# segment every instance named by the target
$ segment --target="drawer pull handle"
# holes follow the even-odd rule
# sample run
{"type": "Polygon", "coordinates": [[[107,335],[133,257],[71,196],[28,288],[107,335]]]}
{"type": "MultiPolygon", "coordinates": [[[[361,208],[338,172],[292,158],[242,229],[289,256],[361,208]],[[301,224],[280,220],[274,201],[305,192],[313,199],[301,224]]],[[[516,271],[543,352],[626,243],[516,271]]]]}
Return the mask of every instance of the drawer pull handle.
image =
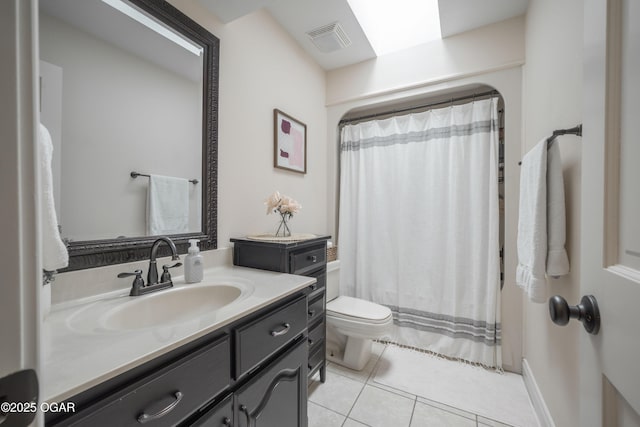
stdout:
{"type": "Polygon", "coordinates": [[[164,416],[173,410],[179,403],[183,397],[183,393],[179,391],[174,393],[175,400],[166,407],[155,414],[149,415],[144,412],[138,416],[137,421],[142,424],[146,423],[150,421],[158,419],[164,416]]]}
{"type": "Polygon", "coordinates": [[[311,260],[312,264],[313,263],[317,262],[317,256],[313,255],[314,256],[309,256],[308,259],[311,260]]]}
{"type": "Polygon", "coordinates": [[[242,412],[245,414],[247,425],[247,427],[251,427],[251,415],[249,411],[247,406],[242,404],[239,408],[241,412],[242,412]]]}
{"type": "Polygon", "coordinates": [[[308,342],[309,346],[312,346],[314,342],[312,339],[308,339],[308,342]]]}
{"type": "Polygon", "coordinates": [[[284,323],[282,329],[278,331],[274,330],[270,332],[271,336],[275,337],[280,336],[285,334],[289,331],[290,327],[290,324],[288,323],[284,323]]]}
{"type": "Polygon", "coordinates": [[[227,417],[225,417],[223,421],[222,425],[227,426],[231,426],[231,420],[227,417]]]}
{"type": "Polygon", "coordinates": [[[315,283],[311,285],[310,286],[311,291],[313,291],[317,289],[317,283],[315,283]]]}
{"type": "Polygon", "coordinates": [[[308,313],[308,317],[311,318],[315,315],[315,310],[309,310],[308,313]]]}

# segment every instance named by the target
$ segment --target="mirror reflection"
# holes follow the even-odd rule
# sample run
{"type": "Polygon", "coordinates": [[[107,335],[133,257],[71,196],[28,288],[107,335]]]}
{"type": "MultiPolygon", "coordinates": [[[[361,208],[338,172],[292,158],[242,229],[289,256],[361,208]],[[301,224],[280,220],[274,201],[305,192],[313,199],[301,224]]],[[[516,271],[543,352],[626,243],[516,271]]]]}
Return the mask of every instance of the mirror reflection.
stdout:
{"type": "Polygon", "coordinates": [[[54,146],[53,168],[56,210],[63,238],[74,241],[128,238],[162,234],[202,233],[203,55],[202,47],[167,28],[128,3],[117,0],[40,0],[41,120],[51,134],[54,146]],[[130,172],[143,174],[134,178],[130,172]]]}

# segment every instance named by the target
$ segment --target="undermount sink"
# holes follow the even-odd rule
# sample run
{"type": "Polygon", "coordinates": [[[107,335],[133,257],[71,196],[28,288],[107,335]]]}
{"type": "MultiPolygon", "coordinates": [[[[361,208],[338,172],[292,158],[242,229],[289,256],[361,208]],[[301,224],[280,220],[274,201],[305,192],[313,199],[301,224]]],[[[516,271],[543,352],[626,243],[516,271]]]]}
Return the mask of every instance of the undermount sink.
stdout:
{"type": "Polygon", "coordinates": [[[110,309],[101,316],[100,323],[103,328],[113,330],[128,330],[177,323],[211,311],[218,310],[232,303],[242,295],[242,291],[238,286],[218,284],[216,285],[194,285],[160,291],[156,293],[138,297],[134,297],[129,301],[120,304],[110,309]]]}

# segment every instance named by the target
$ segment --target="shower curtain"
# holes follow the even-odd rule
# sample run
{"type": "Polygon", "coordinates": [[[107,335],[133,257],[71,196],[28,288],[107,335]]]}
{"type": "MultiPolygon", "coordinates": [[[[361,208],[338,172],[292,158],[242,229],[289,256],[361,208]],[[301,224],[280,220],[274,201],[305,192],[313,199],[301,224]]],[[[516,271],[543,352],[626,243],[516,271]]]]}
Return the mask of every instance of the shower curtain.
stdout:
{"type": "Polygon", "coordinates": [[[498,134],[497,97],[461,105],[345,126],[341,133],[340,154],[341,159],[339,233],[341,294],[367,299],[390,307],[393,313],[395,328],[393,341],[458,359],[501,369],[500,292],[498,184],[498,134]]]}

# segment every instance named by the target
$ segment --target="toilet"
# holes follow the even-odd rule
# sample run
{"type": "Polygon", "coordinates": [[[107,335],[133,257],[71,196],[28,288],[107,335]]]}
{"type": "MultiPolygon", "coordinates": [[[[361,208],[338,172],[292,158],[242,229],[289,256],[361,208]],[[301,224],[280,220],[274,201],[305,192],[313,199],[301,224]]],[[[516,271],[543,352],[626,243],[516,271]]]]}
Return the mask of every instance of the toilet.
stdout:
{"type": "Polygon", "coordinates": [[[326,306],[327,338],[327,360],[354,370],[362,370],[369,360],[371,356],[373,340],[391,336],[393,321],[391,310],[387,307],[362,299],[345,296],[338,296],[339,290],[339,272],[340,260],[327,263],[327,297],[329,301],[326,306]]]}

